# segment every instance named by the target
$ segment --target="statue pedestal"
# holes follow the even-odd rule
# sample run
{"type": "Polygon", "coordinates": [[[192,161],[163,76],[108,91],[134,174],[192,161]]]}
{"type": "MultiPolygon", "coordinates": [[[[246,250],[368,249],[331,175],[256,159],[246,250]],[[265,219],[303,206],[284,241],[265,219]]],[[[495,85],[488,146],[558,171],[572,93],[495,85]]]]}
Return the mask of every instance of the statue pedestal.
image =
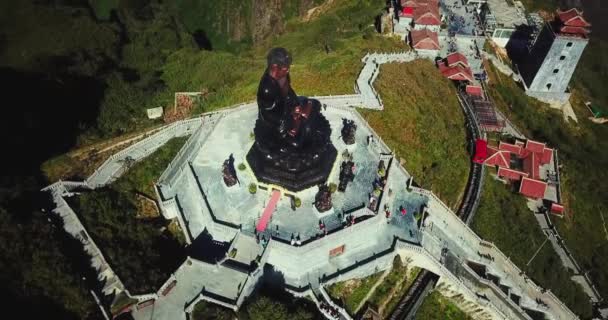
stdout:
{"type": "Polygon", "coordinates": [[[335,211],[333,207],[328,210],[323,212],[319,212],[313,204],[313,210],[317,216],[319,218],[323,218],[327,216],[332,215],[334,212],[335,211]]]}
{"type": "Polygon", "coordinates": [[[262,119],[258,118],[254,131],[256,141],[249,151],[246,157],[247,162],[257,180],[263,183],[278,185],[294,193],[326,182],[337,158],[337,150],[330,141],[331,129],[329,122],[319,111],[320,103],[316,100],[309,100],[318,113],[310,125],[312,129],[307,137],[299,147],[293,147],[277,135],[276,129],[262,119]]]}

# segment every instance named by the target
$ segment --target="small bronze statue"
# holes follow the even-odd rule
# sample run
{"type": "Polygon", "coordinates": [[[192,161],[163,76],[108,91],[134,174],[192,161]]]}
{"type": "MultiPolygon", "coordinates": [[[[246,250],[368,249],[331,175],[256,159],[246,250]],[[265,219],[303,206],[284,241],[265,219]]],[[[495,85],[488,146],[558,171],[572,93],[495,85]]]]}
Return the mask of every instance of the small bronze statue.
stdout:
{"type": "Polygon", "coordinates": [[[332,208],[332,204],[331,193],[329,188],[327,184],[321,184],[323,185],[319,185],[319,190],[316,195],[314,204],[316,209],[320,212],[324,212],[327,211],[332,208]]]}
{"type": "Polygon", "coordinates": [[[343,118],[343,126],[341,132],[342,139],[346,145],[351,145],[355,143],[355,135],[357,127],[353,120],[348,120],[350,119],[343,118]]]}
{"type": "Polygon", "coordinates": [[[235,185],[238,181],[238,179],[234,165],[234,159],[233,154],[230,154],[229,158],[228,159],[224,161],[222,168],[223,180],[226,185],[226,186],[230,187],[235,185]]]}
{"type": "Polygon", "coordinates": [[[355,176],[354,171],[355,166],[354,162],[350,161],[343,161],[340,168],[339,180],[338,191],[343,192],[346,190],[348,183],[353,181],[355,176]]]}

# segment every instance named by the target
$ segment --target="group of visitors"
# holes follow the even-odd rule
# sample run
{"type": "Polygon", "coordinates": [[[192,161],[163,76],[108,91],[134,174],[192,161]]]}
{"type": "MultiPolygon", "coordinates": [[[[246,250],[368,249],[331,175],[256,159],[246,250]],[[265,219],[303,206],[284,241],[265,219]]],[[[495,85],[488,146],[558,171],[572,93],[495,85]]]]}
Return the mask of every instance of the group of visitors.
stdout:
{"type": "Polygon", "coordinates": [[[320,309],[330,316],[334,319],[340,319],[340,314],[337,309],[333,307],[325,302],[320,302],[320,309]]]}
{"type": "Polygon", "coordinates": [[[259,233],[258,235],[256,232],[256,242],[260,244],[265,248],[267,245],[269,241],[267,239],[265,235],[262,235],[260,239],[259,233]]]}
{"type": "Polygon", "coordinates": [[[372,191],[369,196],[369,203],[368,208],[375,212],[377,208],[379,199],[387,183],[386,168],[384,162],[384,160],[380,160],[378,167],[376,178],[372,184],[372,191]]]}
{"type": "MultiPolygon", "coordinates": [[[[387,221],[387,223],[390,223],[391,212],[388,204],[385,204],[384,207],[385,214],[387,221]]],[[[400,206],[399,207],[399,212],[402,217],[405,217],[407,214],[407,209],[402,205],[400,206]]]]}
{"type": "Polygon", "coordinates": [[[291,240],[290,242],[292,246],[300,246],[302,244],[300,236],[300,234],[294,235],[293,232],[291,236],[291,240]]]}

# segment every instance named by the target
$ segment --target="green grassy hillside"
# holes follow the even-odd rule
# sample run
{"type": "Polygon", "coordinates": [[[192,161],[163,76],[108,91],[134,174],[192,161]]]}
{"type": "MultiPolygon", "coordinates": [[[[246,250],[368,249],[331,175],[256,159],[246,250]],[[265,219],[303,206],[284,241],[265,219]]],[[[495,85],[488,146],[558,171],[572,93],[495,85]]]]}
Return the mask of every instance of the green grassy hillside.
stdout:
{"type": "Polygon", "coordinates": [[[418,183],[434,192],[452,208],[457,208],[468,178],[469,164],[464,116],[456,96],[456,91],[451,82],[441,76],[433,64],[425,59],[409,63],[383,65],[375,86],[383,100],[386,109],[381,112],[362,110],[364,117],[383,139],[396,153],[398,158],[405,160],[404,165],[418,183]]]}

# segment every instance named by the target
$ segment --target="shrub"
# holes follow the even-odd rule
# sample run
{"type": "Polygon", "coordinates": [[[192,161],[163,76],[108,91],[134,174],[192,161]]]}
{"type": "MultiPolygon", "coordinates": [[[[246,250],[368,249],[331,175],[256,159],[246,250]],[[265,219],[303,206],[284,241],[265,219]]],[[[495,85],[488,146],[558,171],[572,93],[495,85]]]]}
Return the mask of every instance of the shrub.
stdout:
{"type": "Polygon", "coordinates": [[[295,197],[294,201],[296,208],[300,207],[302,203],[301,204],[301,199],[297,197],[295,197]]]}
{"type": "Polygon", "coordinates": [[[257,185],[254,183],[250,183],[249,186],[249,191],[251,194],[255,194],[257,191],[257,185]]]}
{"type": "Polygon", "coordinates": [[[242,171],[246,169],[246,165],[244,163],[240,163],[237,168],[238,168],[238,170],[242,171]]]}
{"type": "Polygon", "coordinates": [[[337,189],[337,184],[333,183],[330,183],[329,185],[329,189],[330,193],[334,193],[337,189]]]}

